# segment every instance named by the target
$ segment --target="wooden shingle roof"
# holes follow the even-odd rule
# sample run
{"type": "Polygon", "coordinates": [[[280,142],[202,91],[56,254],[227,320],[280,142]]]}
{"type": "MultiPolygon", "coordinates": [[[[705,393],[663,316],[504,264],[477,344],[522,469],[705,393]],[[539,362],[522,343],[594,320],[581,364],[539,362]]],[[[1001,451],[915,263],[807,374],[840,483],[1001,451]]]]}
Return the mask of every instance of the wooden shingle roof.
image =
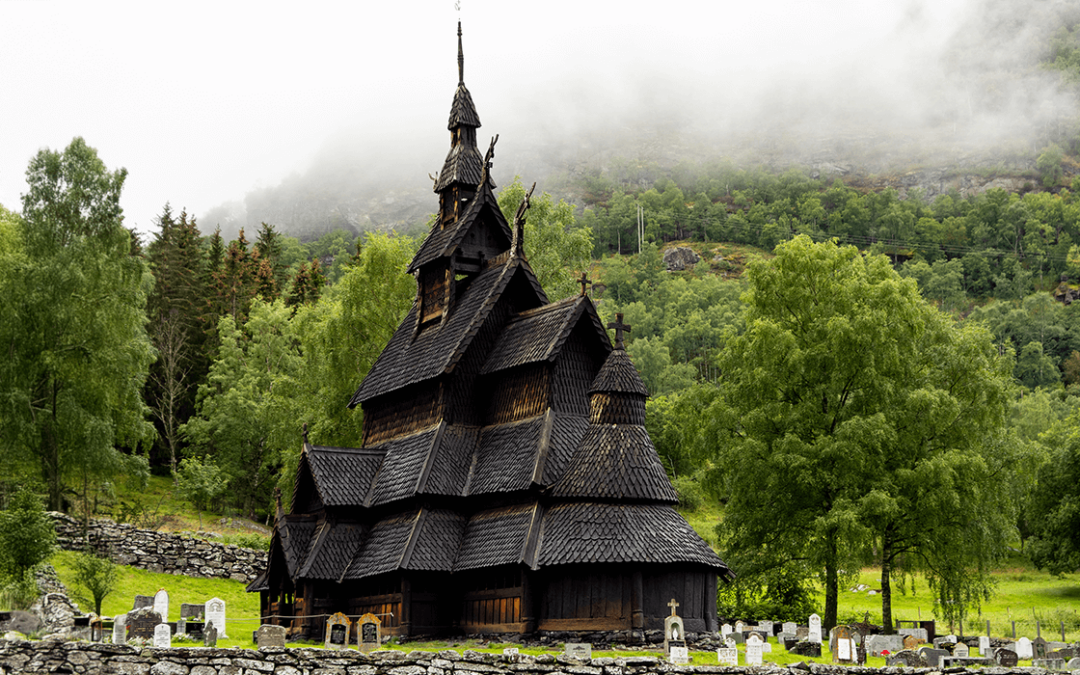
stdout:
{"type": "Polygon", "coordinates": [[[341,575],[339,581],[353,580],[381,574],[399,569],[420,514],[419,508],[407,512],[386,517],[374,524],[365,536],[364,540],[341,575]]]}
{"type": "Polygon", "coordinates": [[[402,561],[402,567],[406,569],[433,571],[451,571],[464,532],[466,520],[465,515],[446,509],[433,509],[423,508],[408,549],[402,561]]]}
{"type": "MultiPolygon", "coordinates": [[[[410,274],[424,265],[440,258],[448,258],[454,254],[467,234],[476,224],[479,219],[484,218],[494,222],[496,230],[502,233],[505,238],[504,245],[509,248],[513,234],[499,207],[489,179],[489,184],[480,186],[463,214],[454,222],[447,224],[436,222],[418,250],[407,270],[410,274]]],[[[464,153],[465,146],[456,146],[451,151],[451,157],[457,152],[464,153]]],[[[479,164],[473,185],[481,179],[479,164]]],[[[478,151],[473,146],[472,151],[479,157],[478,151]]]]}
{"type": "Polygon", "coordinates": [[[304,564],[298,572],[296,578],[323,580],[338,580],[364,539],[366,529],[362,524],[336,522],[326,519],[319,526],[312,540],[304,564]]]}
{"type": "Polygon", "coordinates": [[[454,565],[454,571],[460,571],[523,562],[530,564],[530,542],[535,539],[534,533],[539,527],[541,509],[536,503],[485,510],[475,514],[468,519],[454,565]]]}
{"type": "Polygon", "coordinates": [[[561,498],[578,498],[631,501],[653,501],[677,504],[677,495],[668,478],[649,435],[643,426],[627,424],[594,424],[589,427],[562,477],[552,488],[551,495],[561,498]]]}
{"type": "Polygon", "coordinates": [[[316,446],[305,444],[303,451],[315,482],[320,497],[326,506],[359,506],[365,503],[369,487],[384,458],[385,449],[371,448],[350,448],[323,446],[316,446]]]}
{"type": "Polygon", "coordinates": [[[314,517],[305,515],[286,515],[276,521],[275,526],[274,538],[281,547],[284,556],[289,578],[296,578],[296,574],[303,566],[309,549],[311,540],[317,527],[317,523],[314,517]]]}
{"type": "Polygon", "coordinates": [[[615,393],[632,394],[647,397],[648,391],[641,379],[627,352],[622,349],[614,349],[605,361],[589,389],[589,393],[615,393]]]}
{"type": "Polygon", "coordinates": [[[696,563],[715,568],[723,576],[735,578],[727,566],[672,507],[664,505],[633,505],[587,502],[577,502],[552,506],[543,515],[538,558],[539,566],[587,563],[696,563]]]}
{"type": "Polygon", "coordinates": [[[473,278],[458,296],[458,300],[445,323],[424,330],[413,339],[417,308],[415,304],[395,333],[350,401],[350,407],[414,384],[426,381],[452,371],[465,352],[504,290],[516,278],[520,278],[523,286],[535,290],[537,306],[547,301],[527,263],[517,258],[511,258],[503,265],[491,267],[473,278]]]}
{"type": "Polygon", "coordinates": [[[480,127],[481,123],[470,93],[463,82],[459,82],[454,94],[448,124],[448,131],[460,126],[480,127]]]}
{"type": "Polygon", "coordinates": [[[582,315],[586,316],[589,324],[601,339],[597,343],[610,350],[610,345],[594,305],[588,297],[579,295],[519,313],[513,316],[504,329],[485,364],[482,373],[488,374],[514,367],[542,361],[552,361],[558,356],[566,340],[582,315]]]}
{"type": "Polygon", "coordinates": [[[374,447],[385,451],[385,458],[374,480],[366,506],[380,505],[410,497],[416,494],[420,486],[427,466],[443,425],[439,424],[410,435],[393,439],[374,447]]]}

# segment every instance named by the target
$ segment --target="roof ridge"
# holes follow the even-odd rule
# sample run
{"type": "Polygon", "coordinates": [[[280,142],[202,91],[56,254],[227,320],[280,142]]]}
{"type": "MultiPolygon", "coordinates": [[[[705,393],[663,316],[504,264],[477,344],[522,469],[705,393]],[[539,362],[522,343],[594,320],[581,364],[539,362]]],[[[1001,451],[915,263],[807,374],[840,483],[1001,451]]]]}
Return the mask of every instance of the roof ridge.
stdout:
{"type": "Polygon", "coordinates": [[[527,309],[516,313],[509,318],[508,324],[520,321],[538,315],[548,312],[552,312],[561,309],[565,309],[566,306],[580,302],[584,296],[574,295],[567,298],[553,302],[548,303],[535,308],[527,309]]]}

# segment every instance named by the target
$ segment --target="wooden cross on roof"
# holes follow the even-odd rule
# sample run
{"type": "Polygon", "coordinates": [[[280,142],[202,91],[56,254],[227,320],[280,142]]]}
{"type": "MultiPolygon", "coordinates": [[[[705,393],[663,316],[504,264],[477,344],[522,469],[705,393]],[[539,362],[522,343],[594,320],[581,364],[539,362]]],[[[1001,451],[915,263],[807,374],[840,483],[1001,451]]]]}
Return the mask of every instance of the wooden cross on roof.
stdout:
{"type": "Polygon", "coordinates": [[[578,283],[581,284],[581,296],[586,296],[586,287],[591,284],[585,272],[583,272],[579,280],[578,278],[578,283]]]}
{"type": "Polygon", "coordinates": [[[623,313],[616,313],[616,321],[608,324],[607,328],[615,330],[615,349],[624,349],[624,332],[631,332],[631,326],[623,323],[623,313]]]}
{"type": "Polygon", "coordinates": [[[676,602],[676,601],[673,597],[667,604],[671,609],[671,616],[676,616],[676,607],[678,607],[680,603],[676,602]]]}

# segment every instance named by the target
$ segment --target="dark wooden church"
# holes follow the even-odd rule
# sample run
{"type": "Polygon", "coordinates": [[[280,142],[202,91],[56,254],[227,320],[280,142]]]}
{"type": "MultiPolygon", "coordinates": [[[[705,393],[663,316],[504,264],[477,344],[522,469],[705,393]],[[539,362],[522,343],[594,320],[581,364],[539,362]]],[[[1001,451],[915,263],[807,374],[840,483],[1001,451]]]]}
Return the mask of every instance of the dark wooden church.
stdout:
{"type": "Polygon", "coordinates": [[[313,636],[321,635],[325,614],[382,614],[384,634],[408,636],[455,633],[530,633],[542,631],[635,631],[661,628],[673,597],[689,631],[716,631],[716,581],[734,574],[673,508],[677,498],[644,425],[647,391],[623,346],[620,319],[614,348],[591,300],[585,294],[549,303],[522,251],[524,204],[513,224],[501,215],[488,173],[492,151],[482,157],[475,142],[480,119],[464,82],[459,24],[459,79],[449,118],[451,147],[434,187],[439,197],[439,217],[408,269],[419,281],[415,304],[349,403],[364,410],[362,448],[325,447],[304,443],[289,514],[279,506],[267,573],[250,588],[261,592],[263,616],[300,617],[272,620],[313,636]]]}

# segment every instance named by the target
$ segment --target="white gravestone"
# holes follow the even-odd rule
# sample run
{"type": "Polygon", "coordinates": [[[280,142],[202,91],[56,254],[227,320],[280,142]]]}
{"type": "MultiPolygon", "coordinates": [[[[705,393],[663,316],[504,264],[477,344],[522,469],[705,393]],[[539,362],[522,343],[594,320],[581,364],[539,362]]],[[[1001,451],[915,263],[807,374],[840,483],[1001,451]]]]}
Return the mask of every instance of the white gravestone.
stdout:
{"type": "Polygon", "coordinates": [[[740,620],[735,623],[734,631],[740,633],[745,631],[746,627],[743,621],[740,620]]]}
{"type": "Polygon", "coordinates": [[[669,658],[669,662],[673,664],[684,665],[689,664],[689,652],[687,647],[672,646],[670,649],[669,658]]]}
{"type": "Polygon", "coordinates": [[[738,666],[738,649],[731,647],[717,649],[717,654],[718,664],[722,666],[738,666]]]}
{"type": "Polygon", "coordinates": [[[837,641],[837,661],[848,662],[853,660],[852,655],[852,640],[845,638],[839,638],[837,641]]]}
{"type": "Polygon", "coordinates": [[[153,604],[154,611],[161,617],[162,622],[168,622],[168,612],[169,598],[168,593],[163,589],[161,589],[154,595],[153,604]]]}
{"type": "Polygon", "coordinates": [[[127,614],[122,614],[115,617],[114,622],[112,640],[114,644],[126,644],[127,634],[127,614]]]}
{"type": "Polygon", "coordinates": [[[766,641],[766,642],[762,643],[762,649],[763,653],[770,653],[773,651],[772,644],[766,641]]]}
{"type": "Polygon", "coordinates": [[[979,651],[981,656],[992,656],[992,650],[989,636],[979,636],[979,651]]]}
{"type": "Polygon", "coordinates": [[[968,646],[965,643],[961,642],[956,644],[953,651],[953,655],[957,657],[968,657],[970,653],[968,646]]]}
{"type": "Polygon", "coordinates": [[[729,636],[724,639],[724,643],[726,648],[733,649],[737,649],[737,643],[734,638],[729,636]]]}
{"type": "Polygon", "coordinates": [[[786,622],[782,624],[782,632],[794,635],[796,633],[797,627],[796,622],[786,622]]]}
{"type": "Polygon", "coordinates": [[[822,639],[821,624],[821,617],[815,613],[809,617],[809,629],[807,639],[811,642],[821,643],[822,639]]]}
{"type": "Polygon", "coordinates": [[[758,630],[762,631],[766,640],[774,634],[774,622],[766,620],[767,621],[759,621],[757,626],[758,630]]]}
{"type": "Polygon", "coordinates": [[[154,631],[153,646],[156,648],[171,648],[171,628],[167,623],[157,624],[154,631]]]}
{"type": "Polygon", "coordinates": [[[205,618],[207,622],[212,622],[217,630],[219,639],[228,637],[226,630],[226,606],[224,601],[215,597],[205,603],[205,618]]]}
{"type": "Polygon", "coordinates": [[[747,639],[745,653],[745,663],[747,666],[762,665],[763,661],[763,651],[761,638],[756,634],[751,634],[747,639]]]}
{"type": "Polygon", "coordinates": [[[724,639],[733,632],[733,627],[729,624],[724,623],[721,627],[721,635],[724,639]]]}
{"type": "Polygon", "coordinates": [[[1030,639],[1023,637],[1016,641],[1016,652],[1019,659],[1031,659],[1033,656],[1033,651],[1030,639]]]}

